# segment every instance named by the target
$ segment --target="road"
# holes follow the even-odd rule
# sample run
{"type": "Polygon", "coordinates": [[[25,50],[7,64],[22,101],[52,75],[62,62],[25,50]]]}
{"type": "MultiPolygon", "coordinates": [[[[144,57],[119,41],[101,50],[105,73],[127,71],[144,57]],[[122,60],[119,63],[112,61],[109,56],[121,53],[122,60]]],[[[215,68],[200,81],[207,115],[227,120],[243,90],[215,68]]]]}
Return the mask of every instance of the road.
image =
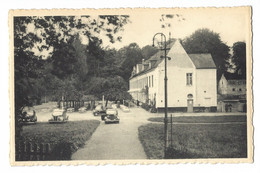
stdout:
{"type": "Polygon", "coordinates": [[[138,127],[143,124],[147,123],[147,119],[152,115],[141,108],[131,108],[130,112],[124,112],[119,109],[120,123],[118,124],[106,124],[102,121],[101,123],[92,136],[91,139],[86,142],[85,146],[72,155],[72,160],[106,160],[139,159],[147,159],[141,143],[138,138],[138,127]]]}

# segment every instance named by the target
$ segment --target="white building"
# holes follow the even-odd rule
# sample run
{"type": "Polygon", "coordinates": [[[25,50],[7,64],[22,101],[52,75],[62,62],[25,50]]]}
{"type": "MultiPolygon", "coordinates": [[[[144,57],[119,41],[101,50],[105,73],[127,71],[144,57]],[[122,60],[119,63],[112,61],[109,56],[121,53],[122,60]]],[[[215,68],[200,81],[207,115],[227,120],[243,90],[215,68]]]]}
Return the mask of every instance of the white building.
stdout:
{"type": "MultiPolygon", "coordinates": [[[[168,45],[171,49],[167,51],[167,56],[172,59],[167,61],[168,92],[168,107],[169,111],[174,110],[172,111],[192,112],[201,109],[210,108],[211,110],[215,110],[217,106],[217,90],[216,67],[210,54],[187,54],[186,52],[178,40],[174,40],[168,45]]],[[[154,104],[159,111],[164,109],[164,78],[165,74],[164,69],[165,69],[164,56],[164,51],[158,51],[156,54],[141,64],[137,64],[133,69],[132,75],[130,78],[130,87],[129,92],[132,96],[134,100],[144,103],[154,104]]]]}

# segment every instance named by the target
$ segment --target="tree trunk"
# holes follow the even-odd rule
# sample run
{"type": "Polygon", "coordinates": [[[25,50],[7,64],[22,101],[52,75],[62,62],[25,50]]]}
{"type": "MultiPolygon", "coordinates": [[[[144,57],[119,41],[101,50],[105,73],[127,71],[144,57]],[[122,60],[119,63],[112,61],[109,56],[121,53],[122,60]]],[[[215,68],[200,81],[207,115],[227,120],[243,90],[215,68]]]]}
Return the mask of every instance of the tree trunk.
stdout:
{"type": "Polygon", "coordinates": [[[107,107],[108,101],[108,99],[106,99],[106,102],[105,107],[107,107]]]}

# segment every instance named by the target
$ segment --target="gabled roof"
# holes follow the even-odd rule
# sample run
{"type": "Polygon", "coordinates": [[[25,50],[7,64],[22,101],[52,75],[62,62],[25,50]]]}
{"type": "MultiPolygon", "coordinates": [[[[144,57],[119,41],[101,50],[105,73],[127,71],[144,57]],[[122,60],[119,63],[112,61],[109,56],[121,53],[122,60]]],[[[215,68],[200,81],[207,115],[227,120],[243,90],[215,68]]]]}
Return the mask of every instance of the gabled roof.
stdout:
{"type": "MultiPolygon", "coordinates": [[[[197,69],[216,69],[216,66],[212,58],[211,54],[188,54],[188,55],[197,69]]],[[[146,64],[150,63],[151,60],[152,64],[149,68],[146,68],[142,71],[130,77],[132,78],[146,73],[154,70],[154,69],[165,59],[160,57],[163,56],[164,56],[164,50],[160,50],[144,62],[146,64]]],[[[176,39],[171,39],[170,45],[169,42],[167,48],[169,48],[166,52],[167,55],[172,48],[176,41],[176,39]]],[[[174,57],[173,58],[174,60],[174,57]]]]}
{"type": "Polygon", "coordinates": [[[216,69],[216,66],[211,55],[212,54],[188,54],[193,63],[197,69],[216,69]]]}
{"type": "MultiPolygon", "coordinates": [[[[156,53],[148,59],[144,61],[146,62],[143,63],[148,64],[151,60],[152,62],[151,66],[150,68],[146,67],[145,68],[144,70],[132,76],[131,78],[133,78],[142,74],[144,74],[153,70],[163,61],[163,57],[162,59],[161,56],[164,56],[164,51],[162,50],[158,50],[157,53],[156,53]]],[[[171,39],[171,41],[169,45],[166,47],[169,48],[166,52],[167,55],[168,53],[173,46],[176,41],[176,39],[171,39]]],[[[140,65],[142,64],[137,64],[140,65]]]]}
{"type": "Polygon", "coordinates": [[[224,72],[223,74],[227,81],[228,80],[244,80],[247,78],[245,76],[241,75],[239,75],[235,73],[224,72]]]}
{"type": "MultiPolygon", "coordinates": [[[[164,57],[164,51],[162,50],[160,50],[148,59],[144,62],[148,62],[152,60],[158,60],[156,61],[161,60],[162,60],[161,56],[163,55],[164,57]]],[[[176,39],[171,39],[170,45],[169,43],[167,46],[167,48],[169,48],[166,52],[167,55],[168,53],[173,46],[176,41],[176,39]]]]}

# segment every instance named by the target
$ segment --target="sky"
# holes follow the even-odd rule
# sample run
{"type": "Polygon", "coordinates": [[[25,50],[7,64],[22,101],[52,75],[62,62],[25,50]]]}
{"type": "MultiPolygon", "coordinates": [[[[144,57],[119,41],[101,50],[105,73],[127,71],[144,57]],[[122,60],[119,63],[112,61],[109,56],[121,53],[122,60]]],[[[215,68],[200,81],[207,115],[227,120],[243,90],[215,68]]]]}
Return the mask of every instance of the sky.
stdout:
{"type": "MultiPolygon", "coordinates": [[[[248,42],[250,34],[250,13],[249,8],[240,7],[236,8],[190,8],[156,9],[127,9],[123,11],[116,10],[106,12],[110,15],[129,15],[130,22],[124,26],[124,31],[116,34],[122,36],[122,42],[116,41],[114,44],[110,43],[108,37],[94,32],[92,34],[102,39],[103,43],[103,47],[107,47],[119,49],[132,43],[137,43],[141,48],[147,45],[152,45],[152,40],[154,35],[159,32],[163,32],[169,40],[169,33],[171,33],[171,38],[183,39],[189,36],[197,30],[203,28],[207,28],[212,31],[219,34],[222,41],[229,46],[232,47],[233,43],[240,41],[248,42]],[[166,23],[171,25],[170,27],[162,28],[161,25],[166,23]],[[162,15],[173,15],[173,18],[162,17],[162,15]]],[[[36,46],[33,49],[36,55],[42,55],[44,59],[48,57],[52,51],[52,49],[46,50],[39,52],[36,46]]],[[[28,25],[28,32],[36,32],[39,37],[41,32],[39,30],[35,30],[34,24],[28,25]]],[[[94,11],[88,15],[97,19],[100,12],[94,11]]],[[[88,39],[81,34],[82,42],[84,44],[88,44],[88,39]]],[[[84,22],[88,23],[90,22],[86,21],[84,22]]],[[[76,33],[78,31],[72,31],[76,33]]],[[[39,44],[45,44],[43,42],[39,44]]],[[[84,13],[80,15],[85,15],[84,13]]]]}
{"type": "Polygon", "coordinates": [[[169,30],[171,33],[171,37],[183,39],[184,38],[191,35],[193,33],[198,29],[203,28],[207,28],[215,32],[220,34],[221,40],[229,46],[232,46],[234,42],[241,41],[246,41],[249,33],[249,15],[248,10],[241,8],[207,9],[199,8],[201,9],[187,10],[170,10],[166,11],[158,10],[147,12],[143,11],[133,12],[130,16],[131,23],[124,26],[124,31],[122,34],[122,42],[117,42],[111,45],[105,38],[104,42],[104,46],[108,45],[108,46],[116,48],[120,48],[129,44],[135,42],[141,47],[148,45],[152,45],[152,39],[155,33],[160,32],[165,33],[168,39],[169,35],[169,30]],[[162,14],[177,14],[183,16],[177,19],[175,17],[166,21],[171,24],[171,28],[162,29],[160,19],[162,14]],[[178,20],[184,18],[184,20],[178,20]]]}

